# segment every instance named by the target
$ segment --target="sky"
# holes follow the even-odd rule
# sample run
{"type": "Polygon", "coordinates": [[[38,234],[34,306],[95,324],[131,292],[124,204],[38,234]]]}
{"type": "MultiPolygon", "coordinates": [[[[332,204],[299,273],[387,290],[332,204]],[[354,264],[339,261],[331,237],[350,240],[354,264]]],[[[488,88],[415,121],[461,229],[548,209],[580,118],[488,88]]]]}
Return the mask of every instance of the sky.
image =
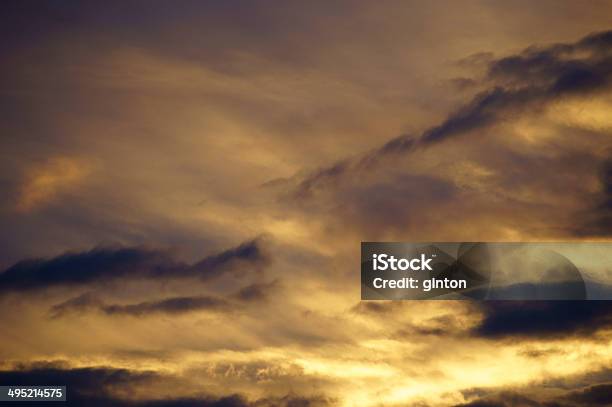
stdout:
{"type": "Polygon", "coordinates": [[[67,384],[69,405],[153,407],[476,406],[594,406],[612,403],[612,302],[360,301],[360,241],[608,242],[612,234],[612,1],[236,1],[108,1],[100,2],[8,0],[0,3],[0,310],[0,384],[67,384]]]}

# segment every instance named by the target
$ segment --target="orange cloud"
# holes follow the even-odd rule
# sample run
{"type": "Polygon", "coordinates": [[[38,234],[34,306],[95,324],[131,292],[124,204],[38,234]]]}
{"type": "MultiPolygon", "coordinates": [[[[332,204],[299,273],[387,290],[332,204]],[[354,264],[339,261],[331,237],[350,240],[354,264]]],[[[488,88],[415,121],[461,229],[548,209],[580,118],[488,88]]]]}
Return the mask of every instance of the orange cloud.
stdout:
{"type": "Polygon", "coordinates": [[[16,206],[16,210],[23,213],[32,211],[56,199],[58,195],[73,187],[90,173],[90,166],[77,159],[66,157],[56,157],[47,161],[44,165],[35,167],[29,170],[22,186],[16,206]]]}

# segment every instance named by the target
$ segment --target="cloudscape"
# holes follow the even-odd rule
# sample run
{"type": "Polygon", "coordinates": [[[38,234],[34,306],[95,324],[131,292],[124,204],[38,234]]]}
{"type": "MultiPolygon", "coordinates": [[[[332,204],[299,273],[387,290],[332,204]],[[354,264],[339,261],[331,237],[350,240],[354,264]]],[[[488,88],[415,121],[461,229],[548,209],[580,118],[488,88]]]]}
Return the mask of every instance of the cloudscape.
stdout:
{"type": "MultiPolygon", "coordinates": [[[[612,242],[612,2],[608,1],[195,1],[5,1],[0,3],[0,119],[2,126],[0,145],[0,385],[67,385],[67,405],[156,407],[473,406],[600,406],[612,404],[612,301],[360,301],[360,241],[451,242],[612,242]]],[[[592,278],[610,282],[612,265],[592,278]]]]}

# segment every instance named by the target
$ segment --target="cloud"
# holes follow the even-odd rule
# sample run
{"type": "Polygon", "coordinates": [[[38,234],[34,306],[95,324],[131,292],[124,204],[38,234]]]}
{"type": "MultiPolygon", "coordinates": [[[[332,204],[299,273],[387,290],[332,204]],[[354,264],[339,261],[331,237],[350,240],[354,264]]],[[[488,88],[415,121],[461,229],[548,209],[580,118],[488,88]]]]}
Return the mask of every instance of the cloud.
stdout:
{"type": "Polygon", "coordinates": [[[234,298],[244,302],[250,302],[263,301],[267,299],[273,292],[279,288],[280,284],[279,280],[274,280],[268,283],[254,283],[244,287],[234,294],[234,298]]]}
{"type": "Polygon", "coordinates": [[[456,407],[508,407],[512,406],[533,407],[542,407],[541,403],[518,393],[510,391],[505,391],[494,397],[481,398],[464,404],[457,405],[456,407]]]}
{"type": "Polygon", "coordinates": [[[58,195],[74,186],[91,172],[90,166],[78,159],[67,157],[57,157],[49,159],[44,165],[33,167],[26,174],[25,179],[20,189],[18,198],[15,209],[19,212],[29,212],[42,206],[51,201],[58,195]]]}
{"type": "MultiPolygon", "coordinates": [[[[339,187],[329,201],[319,200],[324,205],[329,204],[329,207],[323,209],[338,212],[340,216],[353,218],[353,224],[364,226],[369,230],[396,229],[405,229],[407,225],[417,223],[425,218],[439,216],[431,211],[433,202],[443,203],[451,201],[457,197],[458,191],[457,187],[451,183],[435,175],[423,175],[401,174],[388,179],[373,183],[364,182],[360,184],[339,187]]],[[[335,219],[330,219],[331,223],[335,219]]]]}
{"type": "Polygon", "coordinates": [[[572,392],[565,397],[568,400],[572,402],[594,406],[602,405],[603,406],[612,404],[612,383],[608,383],[604,384],[600,384],[591,386],[581,390],[577,390],[572,392]]]}
{"type": "Polygon", "coordinates": [[[407,307],[403,302],[393,301],[361,301],[355,305],[351,309],[351,311],[358,314],[365,314],[382,315],[391,314],[400,310],[401,310],[407,307]]]}
{"type": "Polygon", "coordinates": [[[475,335],[491,339],[516,336],[523,337],[545,338],[572,335],[590,335],[600,330],[612,327],[612,303],[604,301],[487,301],[481,304],[483,318],[478,326],[473,329],[475,335]]]}
{"type": "Polygon", "coordinates": [[[612,158],[609,157],[600,164],[599,179],[601,187],[601,191],[596,201],[588,210],[577,213],[576,217],[581,220],[572,228],[572,232],[579,236],[604,236],[608,234],[612,231],[612,158]]]}
{"type": "Polygon", "coordinates": [[[467,394],[472,393],[485,393],[468,402],[456,405],[456,407],[513,407],[517,406],[526,407],[561,407],[584,406],[607,406],[611,404],[612,400],[612,383],[600,383],[576,389],[556,389],[556,392],[549,392],[541,391],[537,385],[533,386],[526,386],[515,389],[498,391],[484,390],[466,392],[467,394]]]}
{"type": "MultiPolygon", "coordinates": [[[[281,397],[268,397],[252,400],[238,394],[216,396],[212,395],[182,396],[177,394],[175,398],[158,398],[140,399],[121,397],[120,395],[130,394],[138,386],[155,386],[158,380],[171,379],[151,371],[136,371],[107,367],[94,367],[72,368],[55,363],[39,363],[31,366],[25,366],[12,370],[0,371],[0,382],[6,385],[35,385],[66,386],[68,405],[73,406],[81,406],[96,407],[100,406],[137,407],[322,407],[332,405],[334,401],[321,395],[312,396],[288,395],[281,397]]],[[[40,405],[54,405],[51,401],[40,405]]],[[[144,394],[150,395],[154,392],[148,391],[144,394]]]]}
{"type": "Polygon", "coordinates": [[[443,312],[430,316],[426,310],[428,306],[439,307],[439,311],[444,311],[444,301],[437,304],[423,301],[416,305],[403,301],[361,301],[350,309],[350,312],[371,321],[384,321],[388,331],[384,334],[387,338],[403,342],[415,341],[419,336],[430,336],[446,340],[463,337],[470,331],[466,327],[469,323],[469,314],[477,310],[472,304],[466,301],[457,304],[457,310],[456,314],[443,312]],[[422,307],[423,311],[416,311],[416,307],[422,307]],[[463,312],[458,310],[465,306],[463,312]],[[415,314],[419,316],[414,318],[415,314]]]}
{"type": "Polygon", "coordinates": [[[68,286],[113,280],[121,278],[166,279],[194,277],[206,280],[218,277],[225,273],[237,274],[249,270],[259,271],[270,261],[261,239],[255,239],[205,258],[191,265],[177,260],[169,252],[139,248],[96,248],[82,253],[69,253],[50,259],[36,259],[20,261],[0,274],[0,292],[38,289],[63,285],[68,286]]]}
{"type": "MultiPolygon", "coordinates": [[[[161,405],[254,404],[259,396],[274,406],[314,404],[310,397],[272,398],[288,390],[322,389],[341,398],[341,405],[449,405],[463,400],[457,390],[469,385],[501,386],[588,371],[610,362],[608,344],[587,338],[550,339],[564,352],[532,358],[520,354],[526,341],[468,335],[484,315],[455,302],[421,302],[360,312],[347,312],[359,296],[355,271],[359,240],[529,240],[532,229],[555,240],[583,218],[573,218],[573,211],[591,203],[583,198],[603,185],[592,178],[607,141],[592,129],[579,131],[550,111],[561,98],[584,122],[589,119],[573,101],[596,93],[605,76],[595,60],[604,61],[605,39],[588,40],[578,53],[550,48],[547,67],[530,51],[513,53],[520,59],[518,72],[486,73],[486,66],[500,61],[491,54],[476,54],[457,68],[451,61],[484,49],[507,54],[535,42],[573,38],[610,23],[605,5],[481,3],[425,3],[414,7],[398,3],[290,3],[277,7],[194,2],[178,7],[144,7],[135,3],[38,7],[26,2],[21,13],[8,12],[8,25],[0,28],[11,45],[1,69],[5,83],[2,185],[14,185],[32,160],[61,153],[94,160],[96,168],[82,185],[64,183],[31,210],[16,217],[11,201],[3,218],[2,271],[20,259],[115,241],[135,250],[133,262],[113,261],[112,256],[129,255],[117,247],[101,250],[109,265],[103,268],[85,252],[66,257],[66,265],[82,259],[80,270],[65,274],[50,258],[22,269],[24,276],[0,277],[0,293],[12,292],[26,300],[1,299],[5,309],[1,359],[22,360],[61,354],[79,364],[97,361],[176,372],[207,364],[225,367],[214,379],[202,371],[184,376],[195,393],[179,393],[174,399],[130,401],[161,405]],[[278,236],[282,244],[265,276],[287,278],[286,286],[267,304],[260,284],[229,293],[247,283],[239,274],[262,267],[251,247],[187,264],[171,253],[137,247],[141,243],[178,247],[192,259],[203,257],[198,246],[226,248],[220,242],[241,242],[262,230],[278,236]],[[83,309],[87,316],[56,321],[44,317],[49,306],[91,289],[98,297],[77,298],[62,311],[83,309]],[[205,317],[212,311],[204,296],[242,306],[240,313],[205,317]],[[275,201],[275,188],[290,190],[304,180],[304,196],[314,192],[314,199],[275,201]],[[179,298],[178,313],[204,307],[202,313],[167,315],[168,301],[179,298]],[[266,180],[296,175],[289,183],[255,188],[266,180]],[[564,76],[551,69],[572,59],[585,61],[566,65],[564,76]],[[446,79],[459,77],[462,90],[450,89],[446,79]],[[304,168],[321,168],[308,176],[298,171],[304,168]],[[432,316],[450,313],[450,323],[432,316]],[[122,317],[137,309],[143,317],[122,317]],[[192,284],[203,273],[207,284],[192,284]],[[296,365],[300,374],[286,373],[296,365]],[[104,306],[116,313],[106,317],[104,306]]],[[[117,405],[131,403],[111,392],[96,403],[92,394],[80,404],[117,405]]],[[[550,342],[531,336],[526,346],[550,348],[550,342]]],[[[138,395],[159,388],[143,384],[138,395]]],[[[609,116],[601,102],[599,116],[609,116]]]]}
{"type": "Polygon", "coordinates": [[[96,367],[70,368],[59,363],[51,362],[40,362],[30,366],[21,366],[14,370],[0,371],[0,382],[6,385],[15,385],[30,386],[43,384],[53,386],[67,386],[67,398],[71,405],[86,405],[85,400],[89,398],[94,400],[109,397],[113,392],[141,384],[149,384],[159,377],[155,372],[149,371],[142,372],[106,367],[96,367]]]}
{"type": "Polygon", "coordinates": [[[166,314],[175,315],[198,311],[224,312],[228,312],[235,308],[225,300],[220,298],[209,296],[193,296],[175,297],[154,301],[149,301],[132,304],[121,305],[119,304],[106,304],[97,298],[89,294],[85,294],[56,305],[51,308],[50,313],[51,317],[55,318],[60,317],[71,311],[81,312],[91,310],[98,310],[108,315],[117,315],[142,316],[152,314],[166,314]]]}
{"type": "Polygon", "coordinates": [[[108,304],[92,293],[86,293],[52,306],[49,312],[50,318],[58,318],[72,312],[82,313],[89,311],[99,311],[107,315],[123,315],[140,317],[155,314],[177,315],[200,311],[207,311],[217,313],[229,313],[240,309],[246,304],[252,304],[266,300],[272,291],[278,287],[278,280],[267,283],[253,283],[242,288],[226,299],[216,296],[179,296],[150,301],[145,301],[132,304],[108,304]]]}
{"type": "Polygon", "coordinates": [[[510,114],[515,114],[536,108],[564,97],[605,91],[609,86],[612,75],[612,30],[590,35],[574,43],[566,44],[556,44],[542,48],[530,47],[519,54],[491,61],[485,84],[492,83],[486,90],[482,91],[440,123],[425,130],[417,138],[409,134],[401,135],[388,141],[382,146],[355,158],[342,160],[307,175],[300,181],[293,192],[296,197],[310,196],[317,188],[331,183],[347,174],[370,169],[378,165],[385,156],[407,153],[439,143],[445,140],[472,132],[497,123],[510,114]]]}
{"type": "Polygon", "coordinates": [[[495,79],[502,79],[512,85],[529,84],[545,84],[550,93],[556,96],[565,92],[585,92],[592,91],[607,85],[612,69],[612,30],[591,34],[574,43],[556,44],[546,47],[531,46],[518,55],[508,56],[492,62],[489,68],[489,77],[495,79]]]}
{"type": "Polygon", "coordinates": [[[95,309],[102,309],[105,305],[103,301],[91,293],[86,293],[67,300],[51,307],[49,314],[51,318],[58,318],[64,316],[68,313],[73,312],[83,312],[95,309]]]}

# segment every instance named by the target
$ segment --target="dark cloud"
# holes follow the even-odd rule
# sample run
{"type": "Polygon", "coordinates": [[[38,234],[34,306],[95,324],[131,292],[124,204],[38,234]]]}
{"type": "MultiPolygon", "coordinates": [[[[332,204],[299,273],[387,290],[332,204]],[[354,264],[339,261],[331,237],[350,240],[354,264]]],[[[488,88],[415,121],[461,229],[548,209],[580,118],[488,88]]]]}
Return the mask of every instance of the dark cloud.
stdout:
{"type": "Polygon", "coordinates": [[[503,58],[490,62],[488,80],[493,83],[488,89],[483,91],[440,123],[422,132],[420,136],[404,135],[392,139],[379,148],[371,151],[358,158],[343,160],[316,171],[302,179],[295,188],[294,195],[300,197],[311,195],[314,189],[335,182],[334,180],[351,172],[370,167],[382,158],[391,154],[405,153],[421,148],[495,124],[510,114],[516,114],[528,109],[532,110],[540,105],[568,96],[607,90],[612,74],[612,30],[590,35],[575,43],[567,44],[557,44],[542,48],[531,47],[519,54],[503,58]]]}
{"type": "Polygon", "coordinates": [[[571,231],[578,236],[604,236],[609,235],[612,231],[612,158],[608,158],[600,164],[599,179],[601,187],[601,191],[594,205],[586,211],[575,214],[580,221],[571,231]]]}
{"type": "Polygon", "coordinates": [[[567,395],[566,399],[572,402],[595,406],[607,406],[612,405],[612,383],[605,384],[600,384],[591,386],[581,390],[574,391],[567,395]]]}
{"type": "Polygon", "coordinates": [[[25,365],[19,365],[13,370],[0,370],[0,382],[10,385],[34,385],[42,383],[47,383],[51,385],[60,385],[65,384],[78,389],[82,392],[94,392],[114,386],[129,385],[146,382],[158,377],[156,373],[149,371],[131,371],[127,369],[121,369],[102,367],[69,368],[63,361],[43,361],[25,365]]]}
{"type": "Polygon", "coordinates": [[[492,62],[489,68],[489,77],[493,79],[501,79],[514,86],[526,84],[543,84],[553,96],[566,92],[575,92],[590,91],[607,84],[612,68],[612,40],[612,31],[591,34],[576,43],[564,44],[556,44],[546,47],[531,47],[519,54],[506,57],[492,62]]]}
{"type": "Polygon", "coordinates": [[[535,407],[543,406],[542,404],[526,396],[513,392],[507,391],[493,397],[482,398],[463,404],[457,405],[457,407],[508,407],[512,406],[535,407]]]}
{"type": "MultiPolygon", "coordinates": [[[[236,261],[242,262],[259,268],[267,264],[269,260],[268,254],[265,252],[262,238],[246,242],[234,248],[229,249],[214,255],[205,258],[187,269],[182,270],[185,275],[196,275],[202,278],[207,279],[216,277],[227,271],[227,267],[235,265],[236,261]]],[[[165,274],[161,269],[159,275],[165,274]]]]}
{"type": "MultiPolygon", "coordinates": [[[[102,406],[101,400],[108,400],[111,396],[112,392],[138,385],[150,383],[159,376],[153,372],[137,372],[128,370],[103,367],[71,368],[64,367],[57,363],[39,363],[33,366],[23,367],[9,371],[0,371],[0,382],[4,385],[17,385],[30,386],[37,385],[66,386],[68,405],[83,406],[87,405],[102,406]]],[[[58,403],[41,403],[51,405],[58,403]]]]}
{"type": "MultiPolygon", "coordinates": [[[[332,405],[334,401],[323,396],[316,396],[308,397],[296,395],[289,395],[282,397],[271,397],[254,400],[249,400],[242,395],[182,397],[167,399],[135,400],[120,398],[118,394],[130,394],[130,390],[137,386],[154,386],[161,381],[171,378],[162,376],[152,371],[141,372],[104,367],[70,368],[58,363],[40,363],[30,366],[18,367],[14,370],[0,371],[0,384],[5,385],[35,385],[66,386],[67,394],[67,400],[66,405],[73,406],[104,407],[108,406],[129,407],[320,407],[332,405]]],[[[57,401],[46,403],[37,403],[37,405],[57,405],[57,401]]]]}
{"type": "MultiPolygon", "coordinates": [[[[479,94],[469,103],[447,118],[444,122],[439,125],[429,129],[422,134],[418,141],[421,146],[442,141],[447,138],[468,132],[488,125],[494,123],[497,119],[497,114],[507,108],[520,106],[529,101],[537,96],[536,90],[528,89],[509,90],[500,87],[496,87],[479,94]]],[[[393,148],[384,148],[383,152],[401,152],[402,149],[397,150],[393,148]]],[[[390,147],[388,143],[385,147],[390,147]]]]}
{"type": "Polygon", "coordinates": [[[483,319],[473,332],[477,335],[488,338],[498,338],[510,336],[517,336],[542,338],[572,335],[589,335],[603,329],[612,327],[612,302],[606,301],[487,301],[482,303],[483,319]]]}
{"type": "Polygon", "coordinates": [[[473,389],[464,392],[464,395],[469,398],[476,396],[476,398],[466,403],[457,405],[457,407],[558,407],[585,406],[608,406],[612,404],[612,383],[601,383],[577,389],[556,389],[560,392],[554,396],[546,395],[546,392],[540,392],[538,387],[527,387],[510,390],[495,391],[480,389],[473,389]]]}
{"type": "Polygon", "coordinates": [[[261,239],[256,239],[217,254],[212,255],[192,265],[177,260],[169,252],[139,248],[98,248],[79,253],[69,253],[50,259],[37,259],[20,261],[0,274],[0,292],[37,289],[63,285],[74,285],[125,278],[166,279],[192,277],[207,280],[228,272],[236,274],[249,270],[259,270],[268,263],[269,258],[263,248],[261,239]]]}
{"type": "Polygon", "coordinates": [[[450,137],[456,136],[495,123],[498,118],[499,113],[511,108],[525,108],[527,103],[542,95],[542,90],[529,88],[513,89],[505,89],[501,87],[495,87],[478,94],[468,103],[450,116],[440,124],[427,129],[417,138],[410,134],[405,134],[390,140],[381,147],[368,153],[357,159],[340,161],[328,167],[320,169],[304,178],[298,185],[294,193],[298,197],[310,196],[315,188],[334,183],[336,179],[350,172],[373,168],[384,157],[401,153],[405,153],[440,142],[450,137]]]}

